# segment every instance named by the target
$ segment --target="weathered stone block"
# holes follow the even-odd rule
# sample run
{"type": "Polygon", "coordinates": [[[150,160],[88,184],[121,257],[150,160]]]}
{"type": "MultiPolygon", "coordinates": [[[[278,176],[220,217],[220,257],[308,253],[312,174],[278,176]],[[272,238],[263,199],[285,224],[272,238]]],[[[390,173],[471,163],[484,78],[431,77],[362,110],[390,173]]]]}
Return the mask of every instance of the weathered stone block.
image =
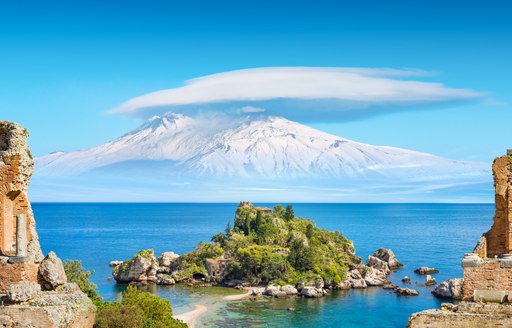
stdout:
{"type": "Polygon", "coordinates": [[[507,298],[507,291],[489,290],[474,290],[474,300],[475,302],[496,303],[504,303],[507,298]]]}
{"type": "Polygon", "coordinates": [[[8,299],[12,302],[25,302],[29,300],[34,298],[37,294],[41,292],[41,287],[39,284],[31,282],[23,282],[16,284],[12,285],[7,288],[7,295],[8,299]]]}

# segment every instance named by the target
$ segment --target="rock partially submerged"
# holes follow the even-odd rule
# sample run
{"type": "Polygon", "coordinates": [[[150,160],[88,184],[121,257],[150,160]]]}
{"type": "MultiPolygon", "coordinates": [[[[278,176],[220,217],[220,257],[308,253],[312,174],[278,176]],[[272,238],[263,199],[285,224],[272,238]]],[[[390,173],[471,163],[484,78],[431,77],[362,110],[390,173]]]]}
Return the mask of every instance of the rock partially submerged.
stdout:
{"type": "Polygon", "coordinates": [[[307,298],[315,298],[324,296],[327,292],[324,289],[311,286],[309,286],[302,288],[302,289],[299,294],[307,298]]]}
{"type": "Polygon", "coordinates": [[[391,271],[388,263],[384,261],[379,258],[369,255],[366,264],[366,266],[371,267],[380,271],[387,275],[390,274],[391,271]]]}
{"type": "Polygon", "coordinates": [[[390,269],[397,269],[403,266],[403,264],[399,262],[395,255],[391,249],[387,249],[381,248],[374,252],[373,256],[378,258],[383,261],[387,263],[390,269]]]}
{"type": "Polygon", "coordinates": [[[433,279],[431,275],[426,275],[425,278],[425,285],[427,286],[431,286],[436,284],[436,281],[434,277],[433,279]]]}
{"type": "Polygon", "coordinates": [[[156,275],[159,268],[158,262],[156,258],[153,250],[141,250],[130,259],[115,267],[112,273],[115,280],[119,283],[143,283],[152,282],[157,283],[158,279],[156,275]]]}
{"type": "Polygon", "coordinates": [[[456,278],[454,279],[448,279],[437,286],[435,288],[432,292],[433,295],[439,298],[459,300],[462,299],[462,292],[463,278],[456,278]]]}
{"type": "Polygon", "coordinates": [[[439,273],[439,269],[438,271],[437,269],[424,266],[423,266],[419,268],[418,267],[415,271],[414,269],[414,273],[422,275],[433,274],[439,273]]]}
{"type": "Polygon", "coordinates": [[[394,293],[400,296],[415,296],[419,295],[419,291],[409,288],[405,288],[397,287],[399,288],[395,289],[394,293]]]}

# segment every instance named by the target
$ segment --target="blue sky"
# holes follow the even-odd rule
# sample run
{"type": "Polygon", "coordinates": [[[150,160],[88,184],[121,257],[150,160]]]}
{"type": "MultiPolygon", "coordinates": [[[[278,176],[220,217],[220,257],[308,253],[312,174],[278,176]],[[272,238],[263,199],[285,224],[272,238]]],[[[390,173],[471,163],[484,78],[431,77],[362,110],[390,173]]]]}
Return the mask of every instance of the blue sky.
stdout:
{"type": "Polygon", "coordinates": [[[492,100],[439,106],[422,111],[400,112],[347,122],[310,123],[315,127],[347,138],[372,144],[389,145],[424,151],[451,158],[488,161],[512,147],[511,111],[512,97],[512,21],[510,17],[512,6],[508,1],[359,1],[355,2],[239,1],[138,1],[14,1],[0,3],[0,118],[20,122],[32,132],[30,143],[35,154],[40,155],[56,150],[72,150],[94,146],[124,133],[140,124],[138,119],[104,114],[131,98],[158,90],[179,87],[185,80],[210,74],[248,68],[283,66],[355,67],[407,69],[412,68],[438,72],[438,76],[424,77],[421,81],[435,81],[451,88],[464,88],[492,94],[492,100]]]}

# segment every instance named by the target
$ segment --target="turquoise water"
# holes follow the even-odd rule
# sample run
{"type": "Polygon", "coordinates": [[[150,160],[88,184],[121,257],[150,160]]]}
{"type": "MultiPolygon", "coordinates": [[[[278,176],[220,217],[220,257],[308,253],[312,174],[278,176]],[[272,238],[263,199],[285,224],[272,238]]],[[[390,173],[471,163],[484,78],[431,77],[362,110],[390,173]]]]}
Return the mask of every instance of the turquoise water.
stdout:
{"type": "MultiPolygon", "coordinates": [[[[176,314],[188,310],[191,304],[200,301],[211,305],[211,310],[201,320],[201,326],[242,327],[256,326],[267,327],[404,327],[410,313],[439,306],[441,302],[429,294],[433,287],[422,287],[423,277],[414,274],[412,270],[423,265],[437,267],[441,272],[434,277],[439,281],[462,276],[460,261],[464,253],[472,250],[477,240],[492,224],[493,205],[489,204],[293,204],[296,215],[313,219],[322,228],[340,231],[354,242],[358,255],[365,258],[379,247],[391,248],[405,267],[390,276],[390,280],[401,286],[401,278],[407,275],[420,284],[412,286],[420,291],[419,297],[399,297],[378,287],[334,293],[321,299],[264,299],[256,301],[244,301],[220,302],[221,295],[232,292],[223,288],[195,289],[182,287],[154,288],[154,292],[170,299],[176,314]],[[287,311],[292,306],[296,311],[287,311]]],[[[121,288],[108,279],[111,271],[107,264],[111,261],[127,259],[140,249],[154,247],[156,254],[169,250],[180,254],[190,251],[199,241],[208,241],[213,234],[224,229],[228,221],[232,221],[237,204],[153,204],[113,203],[88,204],[34,203],[33,207],[36,217],[41,245],[45,253],[53,249],[62,259],[80,259],[86,268],[94,270],[93,281],[98,284],[101,295],[106,299],[114,299],[121,288]]],[[[275,204],[264,203],[259,205],[271,207],[275,204]]]]}

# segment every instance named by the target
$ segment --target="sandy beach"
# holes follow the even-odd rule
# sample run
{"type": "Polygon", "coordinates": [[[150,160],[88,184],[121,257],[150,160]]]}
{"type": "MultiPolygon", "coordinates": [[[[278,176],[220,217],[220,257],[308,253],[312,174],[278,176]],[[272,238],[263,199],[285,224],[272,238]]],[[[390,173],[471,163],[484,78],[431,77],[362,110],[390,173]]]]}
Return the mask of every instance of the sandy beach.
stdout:
{"type": "Polygon", "coordinates": [[[183,321],[188,324],[189,327],[192,328],[196,326],[197,320],[200,316],[204,314],[208,309],[208,307],[204,304],[200,303],[196,303],[192,305],[194,309],[190,311],[174,316],[175,318],[183,321]]]}
{"type": "MultiPolygon", "coordinates": [[[[209,308],[208,304],[202,303],[192,303],[193,310],[183,313],[174,316],[175,318],[183,321],[188,324],[190,328],[196,327],[197,321],[203,314],[207,312],[209,308]]],[[[251,294],[251,290],[246,290],[246,293],[241,294],[224,296],[221,301],[233,301],[240,300],[248,298],[251,294]]]]}
{"type": "Polygon", "coordinates": [[[233,295],[229,295],[222,298],[222,300],[227,301],[231,301],[240,300],[248,298],[251,294],[251,290],[246,290],[246,293],[242,294],[233,295]]]}

